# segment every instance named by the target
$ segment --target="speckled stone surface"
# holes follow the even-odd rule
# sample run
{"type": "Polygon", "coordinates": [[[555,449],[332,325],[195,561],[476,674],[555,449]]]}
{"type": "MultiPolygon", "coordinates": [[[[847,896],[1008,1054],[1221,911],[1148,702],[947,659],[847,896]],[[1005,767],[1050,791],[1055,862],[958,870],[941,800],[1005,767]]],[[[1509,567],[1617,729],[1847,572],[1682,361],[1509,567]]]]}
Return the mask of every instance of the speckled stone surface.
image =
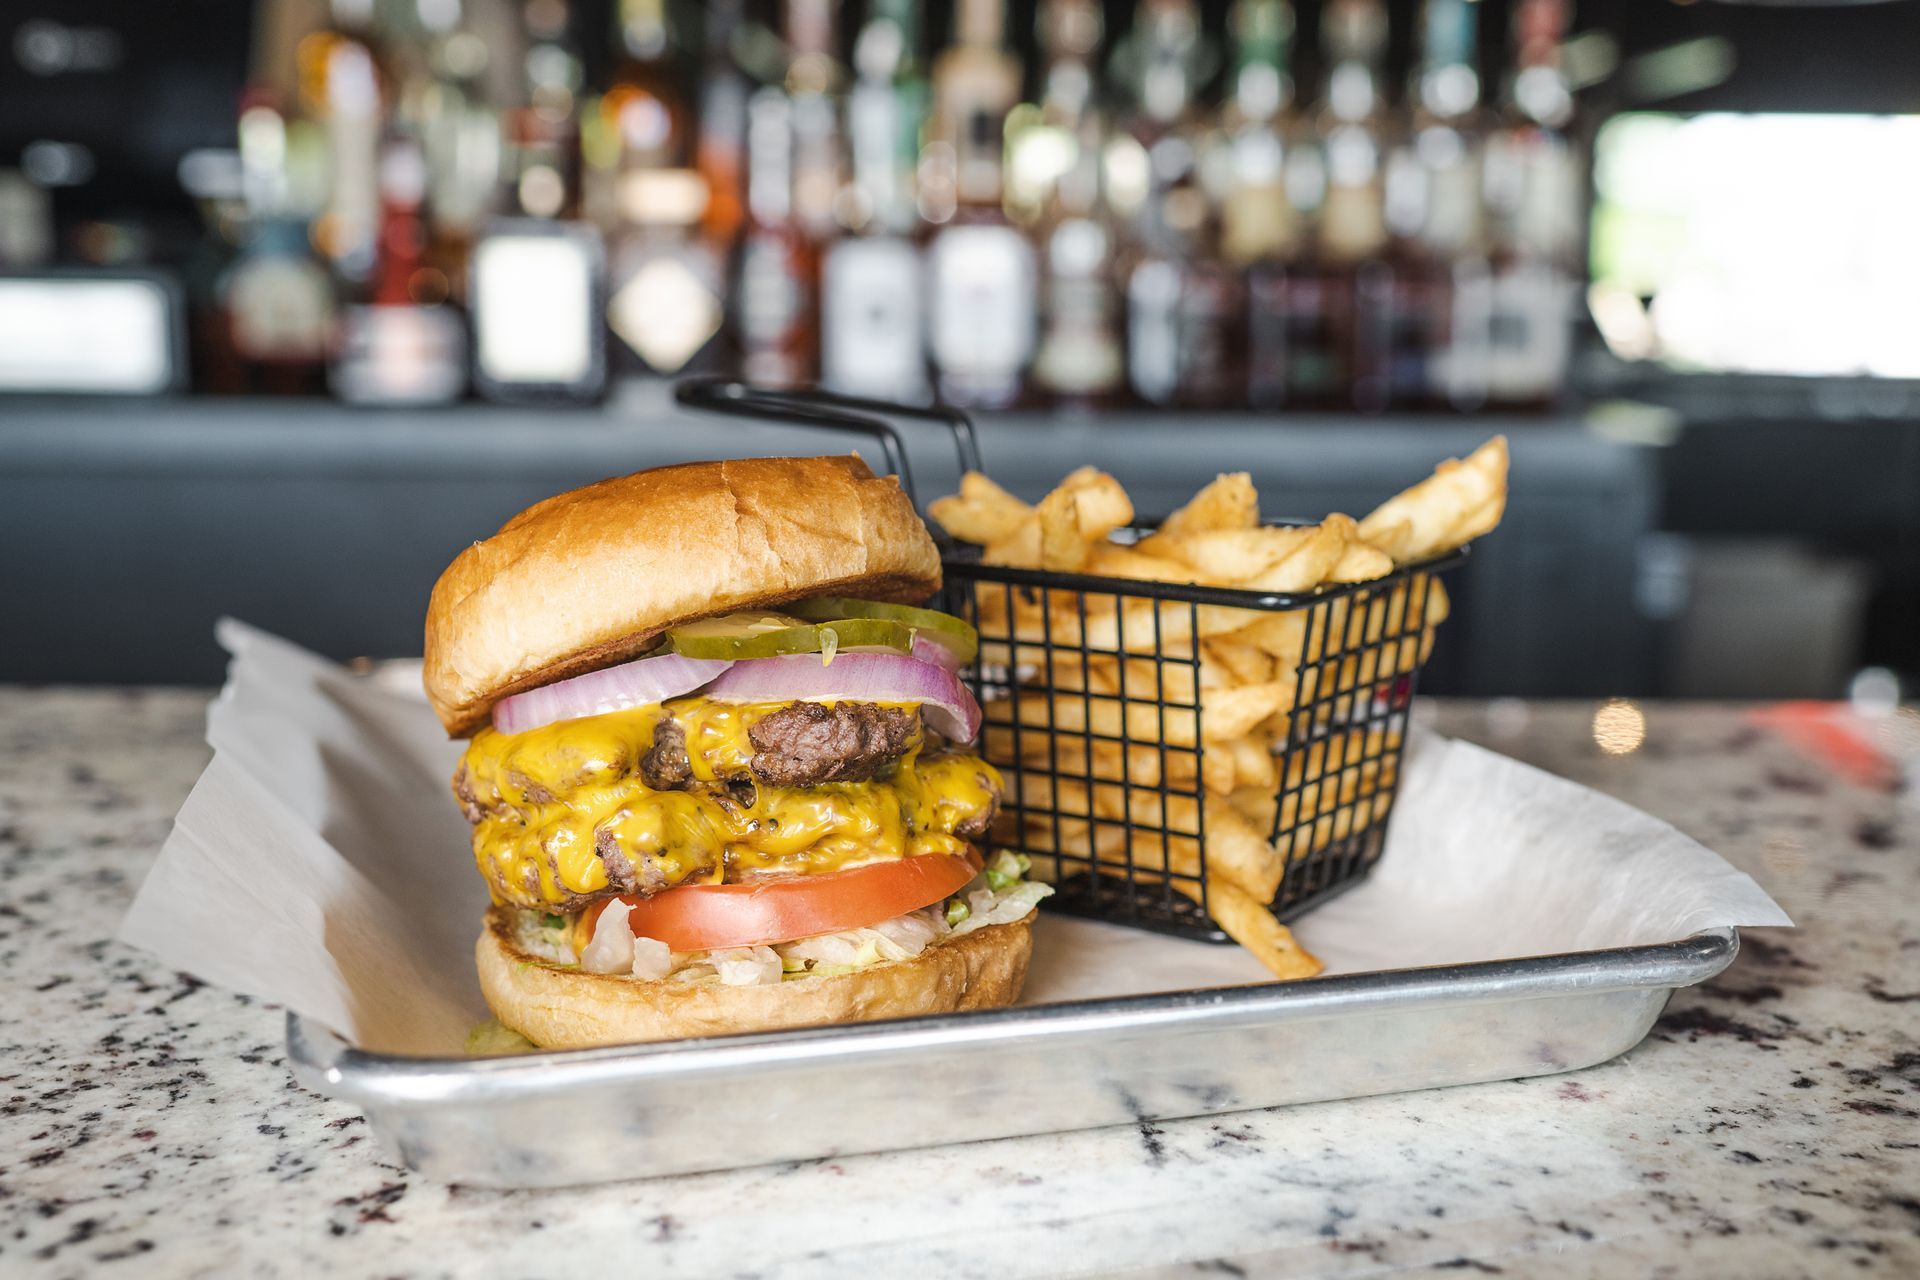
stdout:
{"type": "Polygon", "coordinates": [[[207,754],[200,740],[205,692],[0,691],[0,1168],[0,1275],[653,1276],[665,1274],[887,1276],[1077,1274],[1371,1275],[1393,1273],[1646,1276],[1920,1273],[1920,815],[1897,795],[1846,784],[1727,708],[1651,706],[1645,747],[1617,758],[1594,747],[1591,704],[1445,705],[1440,727],[1607,790],[1673,821],[1759,878],[1803,928],[1748,933],[1743,958],[1717,981],[1678,996],[1645,1044],[1617,1061],[1572,1075],[1171,1123],[559,1192],[505,1193],[428,1184],[386,1161],[354,1110],[297,1089],[286,1075],[280,1011],[197,983],[107,940],[207,754]]]}

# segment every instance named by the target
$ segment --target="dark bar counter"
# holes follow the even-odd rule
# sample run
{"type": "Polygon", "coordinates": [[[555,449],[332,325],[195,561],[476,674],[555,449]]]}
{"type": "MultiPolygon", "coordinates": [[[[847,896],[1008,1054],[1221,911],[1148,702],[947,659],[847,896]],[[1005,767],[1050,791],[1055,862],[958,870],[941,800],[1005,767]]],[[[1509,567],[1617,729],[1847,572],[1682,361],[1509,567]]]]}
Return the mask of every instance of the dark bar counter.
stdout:
{"type": "MultiPolygon", "coordinates": [[[[225,663],[210,634],[214,618],[231,613],[335,657],[416,654],[428,590],[451,556],[529,504],[567,487],[646,467],[716,457],[862,450],[877,467],[883,460],[859,438],[690,414],[655,396],[592,410],[465,406],[433,412],[352,411],[323,401],[0,402],[0,526],[10,607],[0,611],[0,681],[214,684],[225,663]]],[[[1512,496],[1504,527],[1480,545],[1455,582],[1456,610],[1427,678],[1432,692],[1578,695],[1643,689],[1651,643],[1633,602],[1637,548],[1655,520],[1655,472],[1647,451],[1602,437],[1575,418],[1114,415],[1081,418],[1009,414],[982,417],[981,440],[987,471],[1014,492],[1035,499],[1073,467],[1092,462],[1120,478],[1145,516],[1165,514],[1221,470],[1251,471],[1268,515],[1315,516],[1339,509],[1356,515],[1497,431],[1511,438],[1512,496]]],[[[905,427],[922,502],[951,491],[957,468],[940,428],[905,427]]]]}

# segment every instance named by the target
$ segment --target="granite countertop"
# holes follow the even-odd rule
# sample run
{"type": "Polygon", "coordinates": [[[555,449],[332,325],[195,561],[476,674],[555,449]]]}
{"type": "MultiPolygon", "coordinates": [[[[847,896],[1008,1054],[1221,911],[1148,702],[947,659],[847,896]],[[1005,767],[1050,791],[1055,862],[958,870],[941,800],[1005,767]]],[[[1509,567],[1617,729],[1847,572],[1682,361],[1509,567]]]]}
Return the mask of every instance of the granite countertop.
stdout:
{"type": "Polygon", "coordinates": [[[496,1192],[427,1183],[386,1160],[352,1108],[302,1091],[287,1077],[280,1011],[192,980],[107,940],[201,766],[205,692],[0,690],[0,957],[10,980],[0,1011],[0,1275],[565,1275],[1007,1275],[1081,1273],[1320,1275],[1400,1272],[1643,1275],[1920,1273],[1920,814],[1894,790],[1851,784],[1729,707],[1650,704],[1641,749],[1610,757],[1593,743],[1593,703],[1455,703],[1440,707],[1440,727],[1606,790],[1672,821],[1755,875],[1803,927],[1746,934],[1742,959],[1718,980],[1679,994],[1645,1043],[1618,1060],[1569,1075],[1168,1123],[556,1192],[496,1192]]]}

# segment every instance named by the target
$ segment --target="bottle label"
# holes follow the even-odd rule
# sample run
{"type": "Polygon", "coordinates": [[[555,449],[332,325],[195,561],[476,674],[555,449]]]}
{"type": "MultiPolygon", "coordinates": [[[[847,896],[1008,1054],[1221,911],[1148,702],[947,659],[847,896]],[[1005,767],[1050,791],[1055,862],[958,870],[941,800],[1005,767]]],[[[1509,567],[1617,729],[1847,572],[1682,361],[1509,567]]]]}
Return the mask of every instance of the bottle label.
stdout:
{"type": "Polygon", "coordinates": [[[1489,388],[1494,399],[1511,402],[1551,399],[1563,383],[1570,355],[1570,311],[1575,285],[1549,262],[1522,261],[1503,268],[1493,279],[1488,364],[1489,388]]]}
{"type": "Polygon", "coordinates": [[[654,371],[667,376],[683,370],[719,331],[724,317],[717,269],[692,249],[641,254],[623,266],[624,279],[617,283],[608,306],[609,323],[616,334],[654,371]]]}
{"type": "Polygon", "coordinates": [[[1322,275],[1305,273],[1288,277],[1284,291],[1285,325],[1288,360],[1286,380],[1289,398],[1299,404],[1329,404],[1339,401],[1346,372],[1340,337],[1350,310],[1351,280],[1335,274],[1322,275]]]}
{"type": "Polygon", "coordinates": [[[1242,306],[1238,275],[1218,265],[1193,266],[1181,274],[1179,303],[1180,383],[1178,397],[1183,403],[1206,406],[1234,405],[1241,397],[1241,372],[1236,356],[1237,318],[1242,306]]]}
{"type": "Polygon", "coordinates": [[[1180,272],[1172,262],[1151,259],[1136,266],[1128,282],[1128,354],[1131,383],[1137,396],[1151,404],[1167,404],[1172,402],[1180,381],[1180,272]]]}
{"type": "Polygon", "coordinates": [[[1289,345],[1287,300],[1288,281],[1283,269],[1271,266],[1254,268],[1248,278],[1248,388],[1250,401],[1255,407],[1268,408],[1284,405],[1288,401],[1289,345]]]}
{"type": "Polygon", "coordinates": [[[1048,240],[1044,329],[1034,367],[1036,381],[1048,390],[1069,397],[1101,396],[1117,390],[1123,374],[1123,359],[1117,325],[1117,303],[1106,272],[1110,241],[1102,225],[1089,219],[1073,218],[1061,222],[1048,240]]]}
{"type": "Polygon", "coordinates": [[[889,238],[839,240],[827,254],[823,267],[822,300],[822,379],[829,388],[845,393],[882,399],[913,400],[924,398],[926,388],[920,262],[910,242],[889,238]]]}
{"type": "Polygon", "coordinates": [[[739,332],[743,353],[743,372],[750,381],[772,386],[791,386],[809,379],[804,357],[806,325],[811,302],[806,280],[800,275],[793,247],[778,234],[751,235],[743,248],[738,301],[739,332]]]}
{"type": "Polygon", "coordinates": [[[1018,396],[1020,377],[1035,345],[1036,282],[1033,252],[1024,237],[1012,228],[999,226],[952,226],[939,233],[929,252],[930,316],[931,349],[944,394],[973,403],[1004,404],[1018,396]]]}

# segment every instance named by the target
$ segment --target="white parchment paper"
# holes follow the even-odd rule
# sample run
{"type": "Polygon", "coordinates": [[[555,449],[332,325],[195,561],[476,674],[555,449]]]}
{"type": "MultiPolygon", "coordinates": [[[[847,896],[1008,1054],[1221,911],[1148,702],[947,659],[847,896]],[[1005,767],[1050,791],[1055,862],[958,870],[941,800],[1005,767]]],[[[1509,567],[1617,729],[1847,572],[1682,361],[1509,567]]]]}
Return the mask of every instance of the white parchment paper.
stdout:
{"type": "MultiPolygon", "coordinates": [[[[330,1026],[363,1049],[408,1054],[457,1053],[468,1030],[488,1015],[475,983],[472,949],[487,896],[448,784],[463,744],[449,742],[403,667],[374,679],[353,674],[268,633],[228,620],[218,636],[233,655],[228,683],[210,709],[208,737],[215,752],[120,929],[120,937],[203,979],[279,1003],[330,1026]]],[[[1337,973],[1672,941],[1709,926],[1791,924],[1754,881],[1667,824],[1600,794],[1471,745],[1426,734],[1411,745],[1385,856],[1368,882],[1300,920],[1296,932],[1337,973]]],[[[1025,1003],[1265,981],[1267,972],[1244,951],[1047,914],[1044,907],[1025,1003]]]]}

